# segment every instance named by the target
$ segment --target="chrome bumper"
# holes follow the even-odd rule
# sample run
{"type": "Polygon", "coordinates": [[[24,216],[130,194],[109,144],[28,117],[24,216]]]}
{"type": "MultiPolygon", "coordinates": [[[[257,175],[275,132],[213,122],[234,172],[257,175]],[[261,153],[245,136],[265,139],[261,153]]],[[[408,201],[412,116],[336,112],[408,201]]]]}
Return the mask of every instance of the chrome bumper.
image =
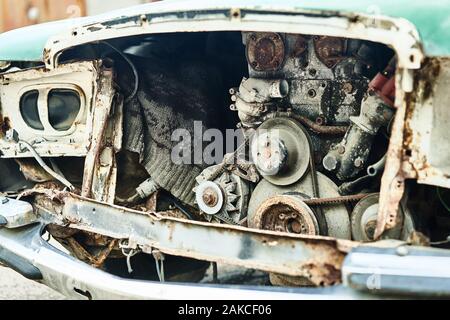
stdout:
{"type": "Polygon", "coordinates": [[[171,299],[226,300],[277,300],[300,299],[367,299],[393,297],[450,297],[450,253],[446,250],[412,247],[385,248],[371,247],[356,248],[346,256],[342,271],[344,285],[325,288],[288,288],[187,284],[165,283],[124,279],[112,275],[90,266],[60,251],[46,242],[41,236],[43,225],[35,224],[30,226],[14,229],[0,228],[0,260],[25,276],[38,281],[73,299],[171,299]]]}
{"type": "Polygon", "coordinates": [[[277,300],[300,299],[344,299],[367,298],[364,294],[339,286],[334,288],[314,289],[296,289],[269,287],[230,286],[214,285],[182,284],[130,280],[117,277],[83,263],[55,248],[41,238],[42,225],[36,224],[32,226],[15,229],[0,228],[0,260],[25,276],[38,281],[72,299],[168,299],[181,300],[185,299],[206,300],[277,300]]]}

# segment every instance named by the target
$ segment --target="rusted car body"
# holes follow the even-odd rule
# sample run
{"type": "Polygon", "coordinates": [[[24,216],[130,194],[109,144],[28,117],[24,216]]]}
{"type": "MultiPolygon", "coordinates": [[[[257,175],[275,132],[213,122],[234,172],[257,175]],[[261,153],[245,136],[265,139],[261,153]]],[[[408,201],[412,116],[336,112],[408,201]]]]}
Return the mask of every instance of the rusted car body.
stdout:
{"type": "Polygon", "coordinates": [[[0,35],[0,193],[0,262],[73,298],[202,299],[244,298],[279,299],[373,298],[388,296],[450,296],[450,212],[445,197],[449,195],[450,146],[446,134],[450,76],[449,1],[391,3],[383,1],[342,4],[335,1],[294,3],[261,1],[235,2],[168,1],[130,8],[120,12],[24,28],[0,35]],[[263,285],[253,286],[244,279],[236,284],[216,281],[217,265],[231,265],[240,270],[258,270],[268,277],[263,285]],[[211,263],[214,275],[212,283],[198,283],[211,263]],[[228,149],[228,133],[240,143],[228,149]],[[207,147],[207,143],[224,138],[227,142],[207,147]]]}

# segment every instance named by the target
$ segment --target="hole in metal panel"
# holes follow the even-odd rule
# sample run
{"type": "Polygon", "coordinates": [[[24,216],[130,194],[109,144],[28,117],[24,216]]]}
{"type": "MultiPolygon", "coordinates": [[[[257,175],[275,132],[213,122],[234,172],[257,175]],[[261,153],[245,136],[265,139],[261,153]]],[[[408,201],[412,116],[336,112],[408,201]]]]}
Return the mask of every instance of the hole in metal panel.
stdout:
{"type": "Polygon", "coordinates": [[[81,100],[78,92],[73,90],[67,89],[54,89],[49,92],[48,97],[48,106],[49,122],[54,129],[58,131],[66,131],[70,129],[75,121],[81,107],[81,100]]]}
{"type": "Polygon", "coordinates": [[[22,96],[20,100],[20,112],[23,119],[28,126],[36,130],[45,130],[39,116],[38,108],[38,104],[39,90],[30,90],[32,91],[25,92],[22,96]]]}

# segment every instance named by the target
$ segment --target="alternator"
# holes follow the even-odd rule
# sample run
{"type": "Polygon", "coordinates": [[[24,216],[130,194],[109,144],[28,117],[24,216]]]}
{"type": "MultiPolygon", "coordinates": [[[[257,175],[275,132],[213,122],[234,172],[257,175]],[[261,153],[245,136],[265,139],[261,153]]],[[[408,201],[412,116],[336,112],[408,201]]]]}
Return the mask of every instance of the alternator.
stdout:
{"type": "Polygon", "coordinates": [[[203,214],[206,220],[231,224],[238,224],[246,217],[249,198],[249,182],[238,176],[225,170],[216,176],[211,178],[211,173],[216,172],[220,165],[216,165],[208,168],[203,171],[201,175],[196,178],[198,184],[194,189],[196,202],[200,210],[203,214]]]}

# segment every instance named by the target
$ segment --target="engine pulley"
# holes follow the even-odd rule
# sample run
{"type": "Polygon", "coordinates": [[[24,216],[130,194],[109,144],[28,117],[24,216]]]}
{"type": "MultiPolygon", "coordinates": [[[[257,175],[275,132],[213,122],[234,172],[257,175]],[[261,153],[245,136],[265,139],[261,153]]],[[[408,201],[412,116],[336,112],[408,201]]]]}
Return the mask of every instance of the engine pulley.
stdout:
{"type": "MultiPolygon", "coordinates": [[[[366,242],[373,241],[377,222],[379,203],[379,194],[372,194],[360,200],[355,206],[351,215],[351,222],[352,236],[353,240],[366,242]]],[[[408,210],[404,209],[401,204],[399,207],[399,212],[397,216],[398,221],[395,227],[384,232],[382,236],[383,239],[393,239],[406,240],[411,232],[414,230],[414,224],[411,216],[408,210]]]]}
{"type": "Polygon", "coordinates": [[[277,195],[269,198],[262,203],[255,214],[253,218],[252,224],[260,229],[271,230],[298,234],[315,235],[319,235],[319,225],[315,214],[311,208],[302,201],[305,197],[298,194],[287,194],[283,195],[277,195]]]}
{"type": "MultiPolygon", "coordinates": [[[[257,185],[251,196],[248,213],[248,225],[253,228],[296,234],[311,235],[326,235],[338,238],[350,239],[350,221],[348,212],[345,204],[340,204],[322,207],[322,217],[303,201],[314,196],[311,174],[307,173],[300,181],[288,186],[276,186],[264,179],[257,185]],[[326,219],[326,230],[321,230],[321,224],[319,219],[326,219]]],[[[304,286],[321,285],[323,280],[318,281],[307,269],[304,276],[295,277],[270,273],[270,281],[273,285],[288,286],[304,286]]],[[[317,179],[321,198],[339,196],[338,187],[328,178],[321,173],[317,173],[317,179]]],[[[327,285],[333,282],[333,277],[329,277],[323,284],[327,285]]]]}
{"type": "Polygon", "coordinates": [[[223,206],[224,202],[224,197],[223,193],[224,193],[218,184],[214,182],[210,181],[205,181],[199,185],[196,190],[196,201],[201,211],[209,215],[213,215],[219,213],[223,206]]]}
{"type": "MultiPolygon", "coordinates": [[[[285,186],[278,186],[271,183],[264,179],[260,181],[253,191],[250,200],[248,208],[248,225],[253,228],[269,230],[313,235],[316,234],[326,235],[343,239],[351,239],[351,232],[349,214],[345,204],[341,204],[322,207],[322,213],[323,217],[326,221],[327,230],[318,230],[315,220],[317,219],[315,214],[302,200],[314,197],[311,174],[306,174],[304,178],[293,185],[285,186]],[[298,224],[304,226],[302,232],[294,232],[299,230],[292,219],[284,225],[284,229],[280,228],[281,224],[272,222],[278,220],[280,210],[290,214],[295,213],[298,217],[291,217],[299,221],[304,221],[298,224]]],[[[338,188],[329,178],[319,172],[317,178],[321,198],[334,197],[339,197],[338,188]]]]}
{"type": "Polygon", "coordinates": [[[300,180],[304,175],[308,169],[311,151],[308,140],[307,134],[302,126],[295,120],[288,118],[274,118],[266,121],[259,127],[251,142],[251,156],[259,172],[266,180],[275,185],[290,185],[300,180]]]}

